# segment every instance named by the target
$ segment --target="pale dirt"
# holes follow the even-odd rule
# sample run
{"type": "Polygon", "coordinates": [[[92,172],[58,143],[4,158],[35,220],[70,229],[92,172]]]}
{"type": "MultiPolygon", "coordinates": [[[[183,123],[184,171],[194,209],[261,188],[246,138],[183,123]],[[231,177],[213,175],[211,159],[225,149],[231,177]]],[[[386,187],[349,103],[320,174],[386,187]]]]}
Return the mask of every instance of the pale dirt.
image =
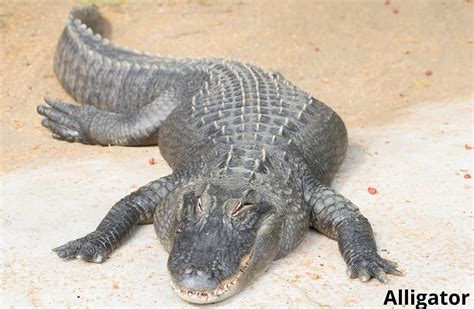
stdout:
{"type": "MultiPolygon", "coordinates": [[[[97,2],[113,25],[113,41],[119,44],[162,55],[189,57],[225,57],[238,59],[280,72],[291,81],[335,109],[350,127],[393,121],[393,111],[425,102],[451,102],[473,98],[474,67],[473,62],[474,39],[473,30],[474,5],[467,1],[391,1],[390,5],[382,1],[356,1],[340,3],[333,1],[259,1],[255,3],[240,1],[218,3],[204,0],[194,2],[180,1],[131,2],[110,0],[97,2]]],[[[0,76],[1,147],[0,173],[24,166],[38,166],[46,161],[75,157],[91,158],[112,156],[126,156],[147,157],[157,149],[153,148],[93,147],[54,141],[47,130],[41,127],[35,108],[47,96],[71,101],[54,76],[52,62],[55,46],[71,6],[89,1],[38,1],[33,3],[1,0],[0,5],[0,76]]]]}

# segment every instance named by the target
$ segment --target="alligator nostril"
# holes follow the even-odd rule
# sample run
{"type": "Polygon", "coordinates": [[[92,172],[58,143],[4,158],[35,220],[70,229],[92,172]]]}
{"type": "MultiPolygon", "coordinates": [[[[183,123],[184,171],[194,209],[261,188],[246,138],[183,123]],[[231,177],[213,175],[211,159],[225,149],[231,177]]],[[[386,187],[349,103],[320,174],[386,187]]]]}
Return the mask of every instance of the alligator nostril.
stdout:
{"type": "Polygon", "coordinates": [[[183,274],[188,275],[192,274],[194,275],[201,276],[210,275],[207,267],[203,266],[195,265],[187,265],[182,268],[181,267],[180,273],[183,274]]]}
{"type": "Polygon", "coordinates": [[[199,276],[209,275],[204,267],[202,267],[198,266],[197,268],[196,266],[196,274],[199,276]]]}

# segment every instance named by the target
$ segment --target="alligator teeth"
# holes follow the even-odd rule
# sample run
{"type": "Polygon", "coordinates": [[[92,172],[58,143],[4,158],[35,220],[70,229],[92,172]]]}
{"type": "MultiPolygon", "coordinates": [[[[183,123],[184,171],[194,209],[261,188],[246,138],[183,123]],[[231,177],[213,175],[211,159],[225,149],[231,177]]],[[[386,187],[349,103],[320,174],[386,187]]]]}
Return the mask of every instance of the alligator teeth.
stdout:
{"type": "Polygon", "coordinates": [[[112,65],[112,60],[111,62],[110,58],[106,57],[104,59],[104,67],[106,68],[110,68],[112,65]]]}
{"type": "Polygon", "coordinates": [[[137,71],[141,70],[140,69],[140,65],[136,63],[133,63],[132,66],[132,70],[137,71]]]}
{"type": "Polygon", "coordinates": [[[116,60],[114,60],[113,64],[116,69],[116,70],[120,70],[121,68],[121,62],[116,60]]]}
{"type": "Polygon", "coordinates": [[[127,71],[129,71],[131,67],[130,63],[126,61],[123,61],[122,63],[122,67],[127,71]]]}
{"type": "Polygon", "coordinates": [[[99,41],[103,38],[102,37],[100,34],[96,33],[95,35],[94,33],[93,39],[97,41],[99,41]]]}

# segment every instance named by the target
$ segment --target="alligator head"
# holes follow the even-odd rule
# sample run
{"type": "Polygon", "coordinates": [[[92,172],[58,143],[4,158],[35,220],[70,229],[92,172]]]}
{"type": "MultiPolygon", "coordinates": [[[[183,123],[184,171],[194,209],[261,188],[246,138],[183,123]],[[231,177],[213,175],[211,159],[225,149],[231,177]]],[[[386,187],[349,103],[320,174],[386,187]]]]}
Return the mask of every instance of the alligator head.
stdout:
{"type": "Polygon", "coordinates": [[[175,204],[175,215],[169,236],[169,245],[170,252],[168,266],[174,291],[184,300],[194,303],[214,303],[225,299],[233,295],[241,289],[259,272],[265,269],[278,253],[278,246],[280,238],[281,219],[267,195],[251,187],[232,184],[203,182],[190,184],[177,188],[166,200],[175,204]]]}

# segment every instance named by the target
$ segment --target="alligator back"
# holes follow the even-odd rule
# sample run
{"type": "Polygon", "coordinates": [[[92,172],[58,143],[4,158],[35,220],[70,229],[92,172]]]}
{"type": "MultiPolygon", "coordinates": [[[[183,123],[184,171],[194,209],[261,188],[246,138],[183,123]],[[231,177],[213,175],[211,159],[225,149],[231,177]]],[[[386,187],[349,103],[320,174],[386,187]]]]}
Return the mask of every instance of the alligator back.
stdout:
{"type": "Polygon", "coordinates": [[[223,164],[230,168],[237,168],[250,173],[257,171],[266,153],[276,155],[283,152],[299,161],[303,160],[322,183],[330,182],[343,160],[347,145],[347,138],[345,126],[337,114],[328,107],[292,85],[278,73],[266,73],[262,69],[236,61],[224,60],[207,68],[209,78],[199,92],[188,102],[184,102],[172,113],[161,127],[160,136],[160,148],[163,155],[173,168],[178,168],[191,159],[206,156],[216,159],[214,164],[223,164]],[[228,160],[229,155],[237,159],[228,160]]]}

